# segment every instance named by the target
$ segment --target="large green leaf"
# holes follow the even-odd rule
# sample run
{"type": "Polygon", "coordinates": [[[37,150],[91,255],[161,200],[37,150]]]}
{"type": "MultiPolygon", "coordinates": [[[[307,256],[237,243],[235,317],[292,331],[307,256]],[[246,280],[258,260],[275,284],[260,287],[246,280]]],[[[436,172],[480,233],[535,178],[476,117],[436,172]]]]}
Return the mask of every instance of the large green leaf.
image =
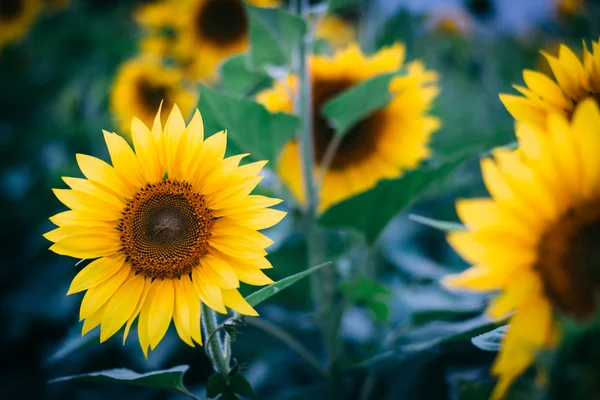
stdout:
{"type": "Polygon", "coordinates": [[[391,98],[388,88],[390,82],[398,73],[389,73],[380,75],[358,84],[350,89],[343,92],[329,101],[323,106],[322,113],[331,123],[337,134],[342,136],[349,131],[351,127],[361,120],[387,104],[391,98]]]}
{"type": "Polygon", "coordinates": [[[114,369],[57,378],[49,381],[51,383],[62,382],[76,380],[100,382],[124,383],[146,387],[161,388],[181,393],[192,398],[196,397],[187,390],[183,384],[183,376],[190,366],[185,365],[181,365],[169,369],[149,372],[142,374],[137,373],[128,369],[114,369]]]}
{"type": "Polygon", "coordinates": [[[250,29],[249,34],[251,46],[248,54],[250,66],[254,69],[261,70],[265,70],[274,66],[289,66],[291,63],[293,50],[298,47],[303,39],[306,28],[306,24],[302,19],[279,8],[261,8],[245,4],[250,21],[250,29]]]}
{"type": "Polygon", "coordinates": [[[259,71],[250,70],[248,67],[247,56],[243,54],[231,57],[224,62],[220,67],[221,83],[220,87],[226,92],[231,93],[245,95],[252,94],[258,89],[267,83],[270,79],[267,74],[259,71]]]}
{"type": "Polygon", "coordinates": [[[260,289],[246,297],[245,299],[251,306],[255,306],[290,286],[299,280],[315,272],[321,268],[333,264],[329,261],[293,275],[280,280],[275,283],[260,289]]]}
{"type": "Polygon", "coordinates": [[[461,159],[443,164],[435,168],[419,169],[407,172],[403,177],[393,180],[384,180],[378,183],[376,187],[372,189],[333,206],[321,216],[320,221],[324,226],[339,227],[350,227],[364,233],[368,242],[372,243],[377,240],[382,231],[393,217],[408,207],[422,195],[429,188],[441,182],[464,161],[463,157],[461,159]]]}
{"type": "Polygon", "coordinates": [[[210,134],[227,128],[229,141],[233,143],[236,149],[242,152],[248,152],[254,160],[269,160],[274,164],[283,146],[293,137],[298,125],[298,119],[294,116],[282,113],[271,114],[261,105],[252,101],[223,94],[202,84],[199,107],[202,113],[205,124],[205,130],[210,134]]]}

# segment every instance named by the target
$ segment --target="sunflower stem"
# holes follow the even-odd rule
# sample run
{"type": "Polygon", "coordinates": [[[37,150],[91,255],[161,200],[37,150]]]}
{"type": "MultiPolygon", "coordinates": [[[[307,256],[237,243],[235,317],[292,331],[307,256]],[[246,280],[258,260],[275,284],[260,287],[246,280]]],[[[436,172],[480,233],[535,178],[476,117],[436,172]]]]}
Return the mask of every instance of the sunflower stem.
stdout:
{"type": "MultiPolygon", "coordinates": [[[[297,139],[301,163],[306,204],[303,211],[304,227],[307,241],[309,265],[316,265],[325,261],[324,235],[318,224],[319,189],[315,179],[314,167],[315,163],[313,129],[312,89],[312,82],[309,58],[312,51],[312,29],[307,29],[302,42],[294,52],[293,63],[293,68],[298,77],[299,91],[295,99],[295,109],[300,118],[301,125],[297,135],[297,139]]],[[[335,310],[336,274],[333,269],[328,268],[311,275],[311,289],[313,304],[322,333],[327,363],[332,377],[336,368],[339,345],[335,318],[331,318],[335,310]]],[[[291,5],[294,12],[307,22],[310,11],[309,0],[293,0],[291,5]]]]}
{"type": "Polygon", "coordinates": [[[226,336],[224,343],[222,343],[221,337],[217,331],[220,327],[217,323],[216,312],[204,304],[202,304],[202,319],[207,340],[205,346],[205,350],[207,355],[213,364],[214,370],[227,378],[231,370],[230,365],[230,342],[226,336]]]}

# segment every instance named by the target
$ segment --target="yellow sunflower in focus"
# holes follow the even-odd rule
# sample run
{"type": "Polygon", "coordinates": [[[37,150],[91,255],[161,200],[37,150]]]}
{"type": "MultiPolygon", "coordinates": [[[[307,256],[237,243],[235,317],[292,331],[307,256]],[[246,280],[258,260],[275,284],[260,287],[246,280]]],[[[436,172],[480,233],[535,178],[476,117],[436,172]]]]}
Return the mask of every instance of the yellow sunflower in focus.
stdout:
{"type": "Polygon", "coordinates": [[[2,0],[0,3],[0,49],[7,43],[18,40],[28,32],[35,21],[41,8],[40,0],[2,0]]]}
{"type": "MultiPolygon", "coordinates": [[[[441,126],[439,120],[427,114],[439,90],[436,86],[437,74],[426,70],[421,62],[415,61],[406,65],[407,73],[392,80],[390,85],[391,101],[383,108],[356,124],[345,136],[324,178],[321,192],[320,211],[324,210],[334,204],[372,187],[382,178],[397,178],[406,170],[416,167],[420,161],[429,156],[428,144],[431,134],[441,126]]],[[[313,119],[316,166],[315,173],[321,175],[320,166],[327,149],[335,132],[321,113],[321,108],[330,100],[356,84],[384,73],[398,71],[403,65],[405,49],[399,44],[381,50],[373,56],[364,56],[357,44],[353,44],[332,58],[313,56],[311,60],[313,103],[313,119]]],[[[297,143],[294,139],[284,147],[277,167],[279,174],[299,201],[305,202],[297,143]]],[[[292,95],[295,90],[295,80],[292,76],[287,81],[275,83],[274,87],[258,94],[256,99],[272,112],[292,112],[292,95]]]]}
{"type": "Polygon", "coordinates": [[[162,66],[161,62],[151,58],[145,58],[128,61],[121,65],[114,82],[110,100],[111,110],[115,116],[122,131],[130,133],[131,119],[135,116],[142,120],[143,124],[150,125],[160,105],[164,104],[162,119],[166,119],[168,111],[174,104],[178,104],[184,116],[188,119],[197,103],[198,93],[196,86],[185,80],[183,72],[176,68],[162,66]]]}
{"type": "Polygon", "coordinates": [[[581,101],[590,97],[600,104],[600,42],[592,42],[592,51],[584,47],[583,62],[565,45],[560,45],[557,58],[542,51],[554,75],[556,81],[541,73],[526,69],[523,74],[526,87],[515,85],[514,87],[525,97],[505,94],[499,96],[507,109],[515,119],[540,129],[544,129],[546,116],[550,113],[558,113],[567,118],[571,118],[576,107],[581,101]]]}
{"type": "Polygon", "coordinates": [[[315,29],[315,38],[325,40],[335,49],[339,49],[347,47],[348,45],[356,40],[356,30],[352,24],[341,16],[331,14],[327,15],[324,15],[318,22],[315,29]]]}
{"type": "MultiPolygon", "coordinates": [[[[178,9],[179,17],[177,21],[177,39],[175,54],[187,68],[193,78],[202,81],[215,81],[217,77],[217,69],[220,63],[232,55],[244,52],[248,46],[249,20],[244,7],[244,0],[185,0],[178,9]]],[[[247,3],[261,7],[272,7],[279,5],[279,0],[246,0],[247,3]]]]}
{"type": "Polygon", "coordinates": [[[238,166],[246,154],[225,158],[226,132],[221,132],[204,139],[202,118],[197,110],[187,128],[178,107],[174,106],[163,128],[159,112],[150,131],[140,119],[134,118],[131,127],[135,153],[120,135],[103,132],[113,166],[97,158],[80,154],[76,158],[85,178],[62,178],[71,189],[55,189],[54,193],[70,210],[55,215],[50,220],[59,227],[44,235],[54,244],[49,248],[58,254],[93,260],[76,275],[67,294],[87,290],[81,304],[80,319],[84,320],[83,335],[100,324],[100,341],[105,341],[125,325],[124,340],[137,316],[139,341],[145,355],[161,341],[172,320],[181,339],[191,346],[201,343],[200,318],[201,302],[220,313],[226,313],[226,306],[244,315],[258,315],[237,291],[241,281],[254,285],[273,283],[260,269],[272,267],[265,258],[265,248],[273,242],[258,231],[272,226],[284,218],[284,212],[268,208],[281,200],[250,194],[262,178],[258,174],[266,162],[257,162],[238,166]]]}
{"type": "Polygon", "coordinates": [[[499,355],[491,371],[500,378],[492,397],[496,399],[502,398],[513,381],[531,365],[540,350],[554,347],[560,335],[554,315],[562,313],[581,320],[593,318],[600,281],[600,254],[597,242],[600,235],[600,114],[597,104],[589,98],[577,105],[569,121],[563,113],[550,113],[542,130],[520,123],[517,129],[520,151],[496,150],[493,159],[484,159],[481,164],[484,182],[492,198],[462,200],[457,203],[457,213],[469,230],[450,234],[448,240],[455,250],[474,266],[459,275],[448,277],[445,282],[448,287],[480,291],[502,291],[490,305],[487,311],[492,318],[503,318],[514,311],[499,355]]]}

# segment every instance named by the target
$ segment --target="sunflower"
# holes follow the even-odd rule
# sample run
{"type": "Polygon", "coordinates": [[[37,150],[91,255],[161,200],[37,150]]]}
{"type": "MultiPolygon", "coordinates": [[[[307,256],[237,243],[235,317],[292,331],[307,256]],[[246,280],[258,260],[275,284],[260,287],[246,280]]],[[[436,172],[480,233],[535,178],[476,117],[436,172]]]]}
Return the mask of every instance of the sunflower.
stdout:
{"type": "MultiPolygon", "coordinates": [[[[177,58],[186,65],[191,75],[198,80],[213,81],[217,79],[217,67],[222,61],[231,56],[245,51],[248,46],[248,39],[249,21],[242,0],[186,0],[176,11],[180,18],[176,18],[177,24],[176,29],[177,40],[175,51],[177,58]]],[[[279,4],[279,0],[247,0],[250,4],[261,7],[271,7],[279,4]]]]}
{"type": "Polygon", "coordinates": [[[496,399],[503,397],[512,382],[532,364],[538,352],[555,346],[560,336],[556,315],[565,315],[582,320],[590,319],[595,313],[595,300],[600,288],[600,256],[597,245],[600,228],[600,112],[594,100],[585,99],[574,110],[569,121],[563,113],[550,113],[542,129],[518,123],[519,151],[495,150],[493,157],[482,160],[481,167],[485,184],[492,198],[461,200],[457,202],[457,213],[469,230],[449,234],[448,240],[457,252],[474,265],[461,274],[449,277],[444,282],[449,287],[480,291],[502,291],[486,310],[492,318],[502,318],[515,311],[510,318],[510,326],[492,370],[500,379],[492,397],[496,399]]]}
{"type": "MultiPolygon", "coordinates": [[[[426,70],[421,62],[415,61],[406,65],[407,73],[392,80],[390,87],[392,98],[388,105],[359,122],[346,134],[324,177],[321,193],[320,210],[324,210],[334,204],[372,187],[382,178],[397,178],[406,170],[417,166],[419,162],[429,155],[428,142],[432,133],[441,126],[439,120],[426,114],[438,92],[436,73],[426,70]]],[[[318,176],[323,158],[335,132],[321,113],[321,109],[325,103],[356,84],[381,74],[397,71],[402,67],[405,49],[400,43],[382,50],[370,57],[363,55],[358,45],[354,44],[339,52],[332,58],[313,56],[311,60],[313,97],[312,102],[316,166],[315,172],[318,176]]],[[[303,192],[297,141],[293,140],[284,147],[279,161],[278,172],[300,203],[305,201],[303,192]]],[[[292,77],[258,94],[257,101],[261,103],[271,112],[292,112],[292,96],[296,80],[292,77]]]]}
{"type": "Polygon", "coordinates": [[[584,0],[557,0],[555,5],[557,16],[562,19],[568,19],[583,14],[585,10],[584,0]]]}
{"type": "Polygon", "coordinates": [[[35,20],[41,8],[40,0],[2,0],[0,3],[0,49],[7,43],[17,40],[23,36],[28,32],[35,20]]]}
{"type": "Polygon", "coordinates": [[[328,14],[320,18],[315,29],[315,38],[325,40],[335,49],[339,49],[347,47],[348,45],[356,40],[356,30],[352,23],[341,16],[332,14],[328,14]]]}
{"type": "Polygon", "coordinates": [[[598,103],[600,99],[600,42],[592,42],[592,51],[584,47],[583,64],[567,45],[561,44],[557,58],[543,51],[542,53],[547,60],[554,75],[556,82],[544,74],[530,70],[525,70],[523,74],[527,87],[513,86],[525,97],[505,94],[500,95],[500,99],[515,119],[541,129],[544,129],[546,116],[550,113],[558,113],[570,119],[577,105],[586,98],[592,98],[598,103]]]}
{"type": "Polygon", "coordinates": [[[260,270],[271,266],[264,256],[272,241],[257,231],[273,226],[285,216],[284,212],[268,208],[281,200],[250,194],[262,178],[258,174],[266,162],[261,161],[239,166],[246,154],[225,158],[226,132],[220,132],[204,140],[202,119],[197,109],[187,128],[179,108],[174,106],[163,129],[159,112],[150,131],[140,119],[134,118],[131,127],[135,153],[121,136],[104,131],[104,136],[113,165],[87,155],[77,155],[78,164],[86,178],[62,178],[71,189],[54,189],[55,194],[70,210],[55,215],[50,220],[59,227],[44,235],[54,244],[49,249],[59,254],[93,260],[76,275],[67,294],[87,290],[81,305],[80,319],[84,320],[83,335],[100,324],[100,341],[105,341],[125,325],[124,340],[137,316],[139,342],[146,357],[149,348],[154,349],[164,336],[172,319],[179,335],[186,344],[201,343],[200,322],[200,302],[219,312],[226,313],[226,306],[244,315],[258,315],[238,292],[239,281],[260,286],[273,282],[260,270]]]}
{"type": "Polygon", "coordinates": [[[146,125],[150,125],[160,104],[164,101],[163,118],[166,118],[167,108],[173,107],[173,104],[178,104],[186,118],[190,116],[198,100],[198,92],[194,85],[185,81],[183,72],[176,68],[162,66],[160,62],[153,58],[147,57],[128,61],[120,66],[112,90],[110,102],[112,111],[119,123],[120,129],[124,132],[129,132],[131,119],[136,116],[142,120],[146,125]]]}

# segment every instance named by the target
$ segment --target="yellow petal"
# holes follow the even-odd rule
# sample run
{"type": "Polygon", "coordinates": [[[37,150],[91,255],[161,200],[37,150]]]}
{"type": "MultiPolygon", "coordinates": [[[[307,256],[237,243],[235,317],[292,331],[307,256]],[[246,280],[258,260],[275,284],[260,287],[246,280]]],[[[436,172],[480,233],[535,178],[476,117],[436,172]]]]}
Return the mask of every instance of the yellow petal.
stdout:
{"type": "Polygon", "coordinates": [[[190,324],[189,322],[191,336],[194,341],[202,346],[201,325],[201,307],[199,298],[194,287],[193,283],[188,276],[181,278],[182,286],[184,290],[184,294],[187,298],[189,308],[190,324]]]}
{"type": "Polygon", "coordinates": [[[95,234],[101,236],[112,237],[114,234],[114,228],[93,226],[84,227],[80,226],[67,226],[65,227],[60,227],[53,230],[44,234],[43,237],[52,242],[55,243],[65,239],[66,238],[72,236],[86,234],[95,234]]]}
{"type": "Polygon", "coordinates": [[[511,277],[513,272],[510,268],[503,269],[493,269],[486,266],[477,265],[467,269],[463,273],[448,276],[443,279],[442,282],[445,286],[451,289],[460,289],[472,291],[492,291],[502,289],[507,283],[511,277]]]}
{"type": "Polygon", "coordinates": [[[226,261],[211,254],[208,254],[200,260],[200,264],[203,271],[208,278],[209,279],[220,287],[226,289],[239,288],[239,281],[237,276],[232,268],[226,261]]]}
{"type": "Polygon", "coordinates": [[[148,332],[150,340],[150,348],[153,350],[163,338],[167,331],[173,315],[174,299],[174,290],[172,281],[167,279],[158,283],[150,308],[148,323],[148,332]]]}
{"type": "Polygon", "coordinates": [[[112,228],[116,223],[109,221],[103,221],[95,219],[90,216],[83,213],[72,210],[68,210],[57,214],[49,218],[51,222],[58,226],[78,226],[87,227],[91,226],[101,228],[107,227],[112,228]]]}
{"type": "Polygon", "coordinates": [[[129,279],[122,284],[121,286],[109,300],[102,318],[100,341],[104,342],[118,331],[130,318],[134,312],[144,289],[144,278],[132,274],[129,279]]]}
{"type": "Polygon", "coordinates": [[[559,86],[551,79],[547,76],[545,74],[530,70],[524,70],[523,75],[525,82],[530,89],[547,102],[558,108],[569,108],[570,105],[559,86]]]}
{"type": "Polygon", "coordinates": [[[504,317],[509,313],[518,308],[527,296],[534,290],[539,290],[539,278],[532,272],[528,270],[523,270],[521,273],[515,274],[515,278],[510,281],[499,296],[490,304],[486,311],[491,318],[500,319],[504,317]]]}
{"type": "Polygon", "coordinates": [[[216,285],[211,283],[202,270],[203,269],[197,267],[193,269],[192,276],[193,285],[200,300],[215,311],[223,314],[227,313],[223,301],[221,289],[216,285]]]}
{"type": "Polygon", "coordinates": [[[150,345],[149,330],[148,330],[150,315],[151,308],[154,298],[159,282],[155,281],[156,282],[147,283],[146,286],[148,288],[148,292],[146,297],[143,303],[139,314],[138,327],[138,336],[139,342],[145,358],[148,358],[148,352],[150,345]]]}
{"type": "Polygon", "coordinates": [[[123,265],[125,260],[125,256],[114,256],[112,257],[103,257],[93,261],[79,272],[74,278],[67,293],[69,295],[91,288],[103,282],[115,274],[123,265]]]}
{"type": "Polygon", "coordinates": [[[240,281],[252,285],[261,286],[274,283],[274,281],[266,275],[259,269],[249,269],[243,268],[238,265],[233,265],[234,269],[240,281]]]}
{"type": "Polygon", "coordinates": [[[140,119],[134,118],[132,122],[132,136],[138,160],[146,182],[155,182],[162,178],[164,171],[161,167],[159,157],[156,141],[152,134],[140,119]]]}
{"type": "Polygon", "coordinates": [[[247,302],[240,294],[235,288],[230,290],[222,290],[223,300],[226,306],[236,311],[241,314],[251,316],[258,316],[258,313],[247,302]]]}
{"type": "Polygon", "coordinates": [[[109,203],[114,206],[121,209],[126,205],[123,198],[119,198],[114,192],[100,184],[96,184],[86,179],[66,177],[62,177],[63,180],[70,188],[79,192],[85,193],[93,197],[109,203]]]}
{"type": "Polygon", "coordinates": [[[89,216],[88,218],[104,221],[115,221],[119,219],[121,215],[122,207],[117,207],[112,204],[78,191],[65,189],[53,189],[55,196],[64,204],[68,207],[84,215],[89,216]]]}
{"type": "MultiPolygon", "coordinates": [[[[194,347],[191,337],[190,315],[191,307],[188,302],[187,294],[185,288],[183,287],[184,283],[177,279],[172,281],[174,288],[175,300],[173,314],[173,319],[176,330],[179,336],[184,342],[192,347],[194,347]]],[[[195,301],[199,303],[199,299],[195,301]]]]}
{"type": "Polygon", "coordinates": [[[123,339],[123,345],[125,345],[126,340],[130,331],[130,329],[137,316],[139,315],[147,297],[150,290],[151,285],[149,280],[145,279],[143,281],[144,285],[142,293],[139,297],[135,310],[129,318],[127,322],[124,330],[123,339]]]}
{"type": "Polygon", "coordinates": [[[137,157],[129,145],[124,138],[116,134],[103,131],[106,144],[110,155],[111,161],[117,173],[133,187],[140,187],[145,183],[137,157]]]}
{"type": "Polygon", "coordinates": [[[122,247],[118,236],[113,238],[105,235],[93,234],[84,234],[78,235],[70,236],[52,245],[49,249],[57,254],[70,256],[76,258],[91,259],[100,257],[113,255],[120,251],[122,247]]]}
{"type": "Polygon", "coordinates": [[[232,236],[225,236],[213,237],[211,236],[208,241],[209,245],[222,252],[233,257],[246,258],[255,258],[266,255],[268,253],[249,239],[232,236]]]}
{"type": "Polygon", "coordinates": [[[100,184],[116,193],[123,198],[129,198],[133,194],[131,190],[111,166],[105,162],[97,158],[82,154],[77,154],[76,157],[78,164],[82,172],[89,180],[100,184]]]}
{"type": "Polygon", "coordinates": [[[286,212],[273,209],[262,209],[262,210],[232,215],[239,223],[241,225],[257,230],[267,229],[279,223],[287,214],[286,212]]]}
{"type": "Polygon", "coordinates": [[[552,314],[549,304],[541,294],[536,292],[531,292],[512,319],[506,335],[503,340],[501,350],[492,368],[492,372],[499,377],[499,381],[493,393],[491,398],[498,400],[503,398],[512,383],[520,375],[532,364],[537,352],[545,346],[552,328],[552,314]]]}
{"type": "Polygon", "coordinates": [[[105,305],[108,301],[120,287],[127,278],[130,272],[130,267],[125,264],[125,266],[121,268],[112,276],[103,282],[90,288],[86,293],[83,298],[80,309],[80,320],[85,319],[100,308],[105,305]]]}
{"type": "Polygon", "coordinates": [[[82,328],[82,336],[83,336],[98,326],[101,322],[103,314],[106,308],[106,304],[85,319],[82,328]]]}
{"type": "Polygon", "coordinates": [[[211,230],[211,236],[212,238],[233,236],[245,239],[252,242],[261,248],[265,248],[273,244],[273,241],[264,235],[251,228],[245,227],[238,223],[235,218],[222,217],[217,220],[211,230]]]}
{"type": "Polygon", "coordinates": [[[600,125],[600,112],[596,103],[592,100],[584,100],[577,108],[573,116],[573,120],[571,132],[576,141],[577,148],[581,165],[581,179],[583,194],[591,198],[600,193],[600,163],[598,160],[598,154],[600,154],[600,136],[597,129],[600,125]]]}

